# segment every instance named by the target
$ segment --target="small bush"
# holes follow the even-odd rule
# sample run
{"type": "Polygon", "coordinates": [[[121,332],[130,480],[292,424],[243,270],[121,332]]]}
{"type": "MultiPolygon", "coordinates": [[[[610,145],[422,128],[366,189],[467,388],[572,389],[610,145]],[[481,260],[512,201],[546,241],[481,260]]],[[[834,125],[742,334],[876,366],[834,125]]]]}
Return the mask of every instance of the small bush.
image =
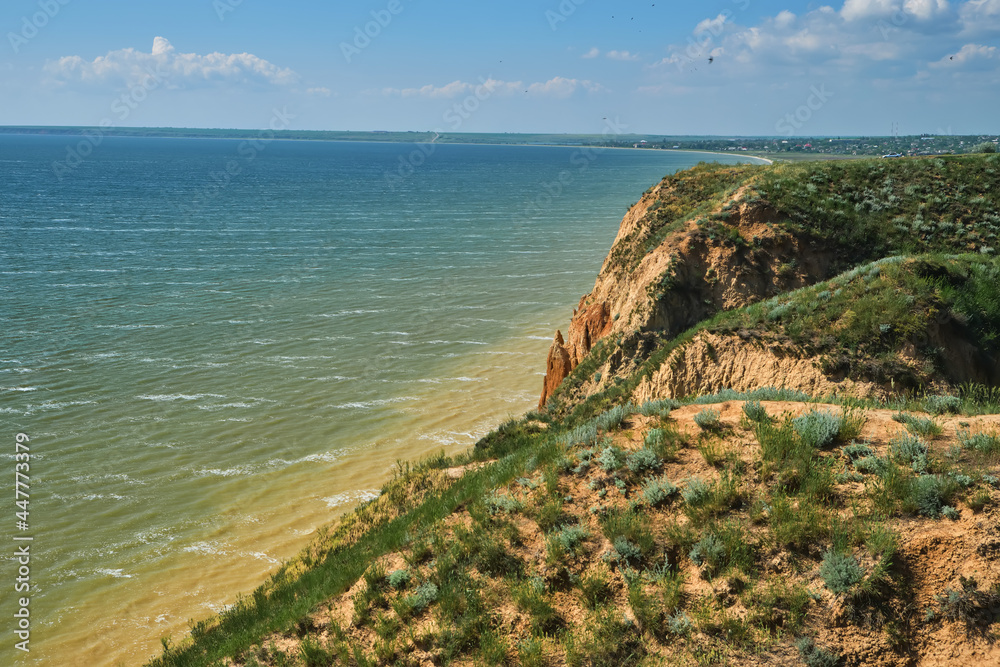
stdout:
{"type": "Polygon", "coordinates": [[[746,398],[761,401],[801,402],[806,402],[812,399],[812,396],[807,393],[795,390],[783,388],[763,387],[752,391],[746,395],[746,398]]]}
{"type": "Polygon", "coordinates": [[[507,495],[494,492],[485,498],[485,504],[487,512],[492,516],[514,513],[522,509],[521,503],[517,500],[507,495]]]}
{"type": "Polygon", "coordinates": [[[669,399],[663,399],[647,402],[638,408],[638,413],[647,416],[657,416],[663,419],[667,419],[671,411],[679,406],[679,402],[669,399]]]}
{"type": "Polygon", "coordinates": [[[569,527],[565,527],[560,530],[549,535],[548,540],[553,545],[564,553],[578,555],[583,552],[583,543],[589,537],[589,533],[585,528],[578,526],[573,526],[569,527]]]}
{"type": "Polygon", "coordinates": [[[841,451],[853,461],[863,458],[873,456],[875,455],[875,450],[867,443],[852,443],[841,448],[841,451]]]}
{"type": "Polygon", "coordinates": [[[644,439],[644,446],[648,448],[655,448],[661,446],[667,439],[667,431],[663,429],[655,428],[648,431],[644,439]]]}
{"type": "Polygon", "coordinates": [[[990,154],[997,153],[997,147],[993,142],[987,141],[979,144],[971,151],[974,153],[986,153],[990,154]]]}
{"type": "Polygon", "coordinates": [[[647,448],[643,448],[633,453],[627,457],[626,462],[627,467],[634,473],[654,472],[661,467],[662,462],[655,452],[647,448]]]}
{"type": "Polygon", "coordinates": [[[802,637],[794,643],[807,667],[836,667],[840,664],[841,658],[839,655],[828,651],[817,646],[812,638],[802,637]]]}
{"type": "Polygon", "coordinates": [[[647,480],[643,487],[641,492],[643,500],[651,507],[658,507],[668,502],[673,495],[677,493],[677,487],[665,478],[656,478],[647,480]]]}
{"type": "Polygon", "coordinates": [[[936,475],[921,475],[914,480],[912,486],[912,501],[918,513],[924,516],[935,518],[939,516],[950,496],[949,484],[936,475]]]}
{"type": "Polygon", "coordinates": [[[975,483],[974,479],[970,476],[963,473],[957,473],[953,472],[948,475],[962,488],[969,488],[975,483]]]}
{"type": "Polygon", "coordinates": [[[644,448],[648,449],[652,451],[663,460],[673,460],[679,447],[684,438],[675,428],[656,428],[650,430],[646,435],[644,439],[644,448]]]}
{"type": "MultiPolygon", "coordinates": [[[[653,536],[650,531],[646,515],[633,511],[611,510],[601,520],[603,532],[618,552],[618,547],[626,542],[638,548],[642,556],[647,556],[653,551],[655,544],[653,536]],[[625,541],[620,543],[621,538],[625,541]]],[[[625,553],[630,561],[633,555],[628,547],[623,547],[625,553]]]]}
{"type": "Polygon", "coordinates": [[[915,472],[920,473],[927,471],[928,462],[927,458],[928,448],[925,442],[917,436],[907,433],[900,433],[892,438],[889,442],[891,455],[900,463],[911,466],[915,472]]]}
{"type": "Polygon", "coordinates": [[[947,395],[936,395],[924,397],[923,405],[925,410],[930,413],[937,415],[949,413],[953,414],[957,414],[961,411],[962,401],[960,397],[947,395]]]}
{"type": "Polygon", "coordinates": [[[881,475],[885,473],[889,466],[889,460],[875,456],[866,456],[852,462],[854,467],[858,472],[865,474],[881,475]]]}
{"type": "Polygon", "coordinates": [[[905,415],[902,422],[910,433],[928,438],[933,439],[940,435],[942,431],[941,426],[931,418],[923,417],[918,417],[911,415],[905,415]]]}
{"type": "Polygon", "coordinates": [[[635,410],[635,406],[628,402],[627,404],[616,406],[597,417],[594,421],[598,429],[607,432],[614,430],[621,425],[623,421],[629,417],[635,410]]]}
{"type": "Polygon", "coordinates": [[[993,454],[1000,453],[1000,437],[996,433],[974,432],[968,429],[963,429],[958,432],[958,441],[962,448],[986,454],[993,454]]]}
{"type": "Polygon", "coordinates": [[[638,565],[642,558],[643,554],[639,546],[633,543],[623,536],[619,536],[613,543],[613,550],[608,557],[610,561],[634,567],[638,565]]]}
{"type": "Polygon", "coordinates": [[[694,625],[691,618],[685,612],[677,612],[667,618],[666,625],[669,632],[676,636],[687,636],[694,630],[694,625]]]}
{"type": "Polygon", "coordinates": [[[864,572],[857,560],[853,556],[843,555],[831,550],[825,553],[820,569],[820,575],[823,579],[826,587],[834,593],[839,594],[848,593],[854,586],[862,581],[864,577],[864,572]]]}
{"type": "Polygon", "coordinates": [[[410,572],[406,569],[398,569],[400,570],[395,570],[389,574],[388,579],[389,586],[395,590],[402,590],[406,588],[410,580],[410,572]]]}
{"type": "MultiPolygon", "coordinates": [[[[438,599],[439,591],[437,585],[431,582],[426,582],[418,587],[414,592],[404,598],[407,615],[413,615],[420,614],[438,599]]],[[[401,618],[404,615],[400,614],[401,618]]]]}
{"type": "Polygon", "coordinates": [[[832,444],[838,437],[844,422],[843,417],[835,415],[829,412],[813,410],[794,419],[792,423],[795,430],[804,443],[816,448],[823,448],[832,444]]]}
{"type": "Polygon", "coordinates": [[[715,535],[709,534],[697,542],[689,553],[689,557],[693,562],[702,567],[708,572],[713,575],[720,571],[725,563],[727,554],[723,542],[715,535]]]}
{"type": "Polygon", "coordinates": [[[578,426],[561,438],[565,444],[570,447],[576,446],[585,447],[592,447],[598,440],[599,436],[597,426],[594,422],[589,422],[578,426]]]}
{"type": "Polygon", "coordinates": [[[609,446],[600,452],[596,459],[599,466],[606,472],[612,472],[617,470],[622,467],[625,459],[625,452],[617,446],[609,446]]]}
{"type": "Polygon", "coordinates": [[[720,419],[720,414],[717,410],[711,409],[706,409],[701,411],[694,416],[695,423],[704,431],[712,431],[720,429],[722,425],[720,419]]]}
{"type": "Polygon", "coordinates": [[[758,423],[770,421],[771,419],[766,410],[760,402],[755,400],[745,401],[742,409],[749,422],[758,423]]]}
{"type": "Polygon", "coordinates": [[[684,489],[681,493],[684,500],[688,505],[697,506],[706,502],[712,497],[712,487],[702,479],[698,477],[688,479],[684,489]]]}
{"type": "Polygon", "coordinates": [[[928,618],[931,619],[937,616],[964,624],[969,637],[977,634],[983,636],[988,634],[990,626],[998,620],[998,615],[995,610],[1000,608],[1000,585],[995,585],[991,591],[980,591],[978,582],[973,578],[961,577],[959,589],[949,587],[942,593],[933,597],[938,608],[928,610],[928,618]]]}

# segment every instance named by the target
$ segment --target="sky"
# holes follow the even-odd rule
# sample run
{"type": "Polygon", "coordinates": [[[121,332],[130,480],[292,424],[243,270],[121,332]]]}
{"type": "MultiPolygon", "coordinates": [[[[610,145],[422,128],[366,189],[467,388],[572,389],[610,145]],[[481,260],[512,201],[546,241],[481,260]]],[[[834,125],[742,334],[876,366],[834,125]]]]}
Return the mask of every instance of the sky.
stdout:
{"type": "Polygon", "coordinates": [[[1000,0],[848,0],[827,5],[789,0],[710,0],[706,2],[603,0],[341,0],[146,0],[3,0],[0,17],[0,125],[86,125],[91,126],[390,131],[600,133],[609,131],[647,134],[831,136],[905,134],[996,134],[1000,94],[1000,0]]]}

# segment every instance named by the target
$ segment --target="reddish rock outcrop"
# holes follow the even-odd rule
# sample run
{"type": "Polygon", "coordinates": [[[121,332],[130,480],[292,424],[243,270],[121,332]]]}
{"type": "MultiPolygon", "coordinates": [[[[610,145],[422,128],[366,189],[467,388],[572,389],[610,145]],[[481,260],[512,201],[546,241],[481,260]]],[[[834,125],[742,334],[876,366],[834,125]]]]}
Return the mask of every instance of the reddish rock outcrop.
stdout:
{"type": "Polygon", "coordinates": [[[542,408],[554,391],[569,374],[572,368],[569,354],[565,347],[565,343],[561,331],[557,331],[552,344],[549,349],[542,396],[538,408],[542,408]]]}
{"type": "Polygon", "coordinates": [[[549,350],[542,396],[538,407],[543,409],[548,400],[563,381],[590,351],[596,342],[611,331],[612,321],[607,304],[603,302],[595,304],[585,305],[585,299],[581,303],[580,308],[575,312],[568,331],[569,343],[564,340],[560,331],[556,331],[556,336],[549,350]]]}

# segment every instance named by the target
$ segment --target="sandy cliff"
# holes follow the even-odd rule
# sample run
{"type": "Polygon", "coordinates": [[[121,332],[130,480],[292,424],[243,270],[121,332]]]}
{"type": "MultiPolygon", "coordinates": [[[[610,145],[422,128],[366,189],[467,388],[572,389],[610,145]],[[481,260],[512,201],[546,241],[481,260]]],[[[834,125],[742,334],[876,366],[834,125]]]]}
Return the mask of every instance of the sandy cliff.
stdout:
{"type": "Polygon", "coordinates": [[[611,334],[654,331],[673,337],[717,312],[749,305],[775,294],[812,284],[828,277],[839,263],[835,253],[811,247],[805,240],[774,224],[779,215],[758,200],[748,198],[744,187],[712,211],[693,219],[674,222],[674,228],[650,250],[658,203],[672,195],[667,180],[645,194],[627,213],[593,290],[581,300],[568,327],[566,338],[558,331],[549,352],[546,377],[539,406],[543,407],[558,387],[600,339],[611,334]]]}

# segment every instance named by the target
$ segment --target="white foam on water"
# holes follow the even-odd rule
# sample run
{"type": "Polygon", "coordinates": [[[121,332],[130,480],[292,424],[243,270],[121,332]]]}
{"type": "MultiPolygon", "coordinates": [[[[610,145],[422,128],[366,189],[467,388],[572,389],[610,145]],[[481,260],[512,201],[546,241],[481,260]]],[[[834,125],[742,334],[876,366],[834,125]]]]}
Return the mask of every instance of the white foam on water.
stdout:
{"type": "Polygon", "coordinates": [[[223,555],[228,552],[219,544],[210,542],[202,541],[182,548],[183,552],[200,554],[205,555],[223,555]]]}
{"type": "Polygon", "coordinates": [[[122,579],[131,579],[136,575],[129,574],[125,574],[123,569],[114,569],[102,568],[95,570],[96,574],[99,574],[115,578],[122,579]]]}
{"type": "Polygon", "coordinates": [[[247,476],[252,475],[260,468],[247,465],[242,465],[226,469],[207,469],[195,471],[195,474],[203,476],[231,477],[238,476],[247,476]]]}
{"type": "Polygon", "coordinates": [[[79,401],[63,401],[65,402],[49,401],[45,402],[37,406],[40,410],[60,410],[71,407],[77,407],[87,405],[97,405],[97,401],[86,401],[83,400],[79,401]]]}
{"type": "Polygon", "coordinates": [[[89,501],[109,499],[118,500],[125,500],[125,497],[117,494],[85,494],[87,495],[78,496],[74,498],[66,497],[61,497],[61,499],[72,500],[76,498],[89,501]]]}
{"type": "Polygon", "coordinates": [[[130,324],[128,325],[98,325],[94,328],[101,329],[134,330],[149,329],[162,329],[173,328],[173,325],[157,325],[135,324],[130,324]]]}
{"type": "Polygon", "coordinates": [[[245,552],[244,555],[263,561],[276,565],[281,564],[281,561],[263,552],[245,552]]]}
{"type": "Polygon", "coordinates": [[[176,394],[148,395],[141,395],[136,398],[156,402],[192,401],[197,400],[201,400],[205,398],[226,398],[226,396],[217,394],[187,394],[180,393],[176,394]]]}
{"type": "Polygon", "coordinates": [[[330,406],[334,409],[365,409],[365,410],[397,403],[408,402],[418,400],[413,397],[399,397],[391,399],[380,399],[362,402],[352,402],[338,405],[330,406]]]}
{"type": "Polygon", "coordinates": [[[367,490],[360,490],[340,493],[333,496],[322,499],[330,509],[353,503],[361,503],[376,499],[382,494],[379,490],[371,489],[367,490]]]}
{"type": "Polygon", "coordinates": [[[326,452],[321,453],[308,455],[297,460],[293,463],[316,462],[334,463],[342,458],[342,452],[326,452]]]}

